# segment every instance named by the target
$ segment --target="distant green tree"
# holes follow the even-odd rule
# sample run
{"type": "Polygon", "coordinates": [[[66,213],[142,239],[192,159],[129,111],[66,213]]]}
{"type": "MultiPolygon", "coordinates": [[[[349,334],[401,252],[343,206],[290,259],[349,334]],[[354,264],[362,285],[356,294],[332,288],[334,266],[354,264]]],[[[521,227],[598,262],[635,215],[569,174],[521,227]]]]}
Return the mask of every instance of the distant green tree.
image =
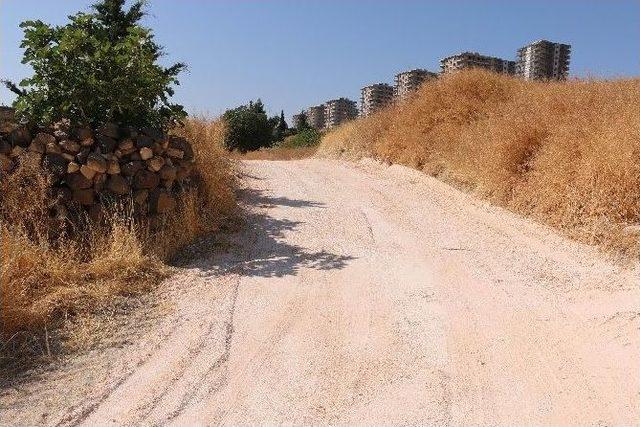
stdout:
{"type": "Polygon", "coordinates": [[[18,95],[14,104],[18,115],[36,124],[48,124],[65,118],[76,124],[98,125],[110,121],[125,125],[146,126],[167,126],[186,117],[182,106],[170,103],[169,99],[174,93],[172,86],[178,84],[177,75],[186,68],[181,62],[166,68],[156,62],[163,54],[162,47],[155,42],[151,30],[140,25],[140,21],[144,14],[144,0],[136,0],[127,11],[124,7],[125,0],[102,0],[95,4],[91,13],[78,13],[69,17],[69,23],[61,26],[51,26],[39,20],[23,22],[20,26],[25,31],[21,47],[25,49],[22,62],[31,66],[34,72],[32,76],[21,81],[18,87],[10,82],[4,82],[7,87],[18,95]]]}
{"type": "Polygon", "coordinates": [[[318,144],[321,140],[322,134],[313,128],[308,127],[301,130],[295,134],[286,138],[283,143],[278,146],[286,148],[297,148],[313,146],[318,144]]]}
{"type": "Polygon", "coordinates": [[[272,143],[272,138],[273,122],[267,116],[262,102],[259,98],[255,103],[250,101],[248,105],[243,105],[226,111],[222,116],[228,127],[228,131],[225,140],[225,145],[228,150],[236,150],[243,152],[251,151],[270,146],[272,143]]]}
{"type": "Polygon", "coordinates": [[[285,119],[283,110],[282,109],[279,117],[275,117],[273,121],[274,125],[273,136],[273,142],[275,143],[283,140],[287,136],[289,135],[288,132],[289,127],[285,119]]]}
{"type": "Polygon", "coordinates": [[[310,127],[307,120],[307,114],[303,111],[302,110],[299,114],[299,118],[296,129],[298,131],[302,131],[302,130],[310,128],[310,127]]]}
{"type": "Polygon", "coordinates": [[[281,132],[285,132],[289,127],[285,119],[284,112],[282,109],[281,112],[279,126],[281,132]]]}
{"type": "Polygon", "coordinates": [[[276,141],[278,136],[277,134],[277,130],[279,121],[279,116],[273,116],[268,118],[272,136],[272,141],[276,141]]]}

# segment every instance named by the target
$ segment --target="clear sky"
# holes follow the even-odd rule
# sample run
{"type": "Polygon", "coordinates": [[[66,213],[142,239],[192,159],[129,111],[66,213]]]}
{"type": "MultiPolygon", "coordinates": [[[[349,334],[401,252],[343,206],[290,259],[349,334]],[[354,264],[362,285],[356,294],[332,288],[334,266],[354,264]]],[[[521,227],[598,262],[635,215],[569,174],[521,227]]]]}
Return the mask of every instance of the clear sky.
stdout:
{"type": "MultiPolygon", "coordinates": [[[[371,0],[218,0],[150,0],[145,24],[154,29],[159,42],[164,45],[168,54],[164,61],[185,61],[190,71],[183,75],[175,97],[192,113],[218,115],[226,109],[259,97],[263,100],[271,114],[283,109],[288,117],[305,107],[343,96],[358,100],[361,86],[377,82],[392,82],[395,72],[417,67],[439,71],[439,58],[466,50],[514,59],[518,47],[541,38],[572,44],[571,76],[618,77],[640,75],[640,0],[567,0],[503,1],[459,0],[455,1],[371,0]]],[[[79,10],[87,10],[92,0],[0,0],[0,77],[18,80],[29,74],[29,69],[20,64],[21,52],[19,45],[22,34],[17,24],[26,19],[37,19],[56,24],[64,24],[67,15],[79,10]]],[[[14,98],[3,88],[0,92],[0,103],[9,103],[14,98]]]]}

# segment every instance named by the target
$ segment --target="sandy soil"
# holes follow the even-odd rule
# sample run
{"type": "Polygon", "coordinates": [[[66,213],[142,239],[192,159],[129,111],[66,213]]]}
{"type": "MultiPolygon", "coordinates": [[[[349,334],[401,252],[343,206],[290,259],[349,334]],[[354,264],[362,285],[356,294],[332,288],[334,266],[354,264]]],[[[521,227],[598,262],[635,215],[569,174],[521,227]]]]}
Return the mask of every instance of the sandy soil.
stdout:
{"type": "Polygon", "coordinates": [[[223,253],[206,240],[193,248],[191,262],[159,291],[159,296],[173,301],[174,311],[158,317],[145,312],[134,315],[122,332],[135,337],[68,361],[60,368],[3,391],[0,397],[0,424],[93,425],[332,424],[545,425],[630,425],[640,420],[640,267],[616,265],[586,246],[569,241],[550,230],[460,192],[436,180],[400,166],[389,167],[370,162],[356,164],[314,159],[288,162],[245,161],[243,201],[252,207],[244,231],[231,237],[223,253]]]}

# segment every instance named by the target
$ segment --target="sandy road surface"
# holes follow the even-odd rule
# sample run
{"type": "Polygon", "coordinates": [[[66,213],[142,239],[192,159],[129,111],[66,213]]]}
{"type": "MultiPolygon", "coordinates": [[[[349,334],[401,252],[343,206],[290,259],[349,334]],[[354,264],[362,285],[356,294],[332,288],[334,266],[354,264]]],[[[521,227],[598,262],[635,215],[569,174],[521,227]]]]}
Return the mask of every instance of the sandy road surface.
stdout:
{"type": "Polygon", "coordinates": [[[247,229],[232,237],[227,253],[213,253],[204,242],[190,266],[166,285],[176,305],[175,312],[147,328],[135,342],[94,354],[33,384],[20,386],[0,396],[0,424],[100,425],[109,424],[179,425],[240,424],[308,424],[569,425],[635,424],[639,420],[640,296],[638,269],[614,266],[587,247],[568,241],[545,228],[488,205],[414,171],[370,163],[353,164],[322,160],[245,163],[243,199],[252,207],[247,229]]]}

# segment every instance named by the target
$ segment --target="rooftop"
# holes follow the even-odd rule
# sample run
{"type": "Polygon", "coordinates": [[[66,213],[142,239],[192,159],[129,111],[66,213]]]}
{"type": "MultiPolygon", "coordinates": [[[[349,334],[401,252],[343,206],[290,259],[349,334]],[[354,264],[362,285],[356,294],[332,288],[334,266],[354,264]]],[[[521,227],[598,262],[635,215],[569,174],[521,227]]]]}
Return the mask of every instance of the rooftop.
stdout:
{"type": "Polygon", "coordinates": [[[568,47],[571,47],[571,45],[557,42],[553,42],[545,39],[541,39],[536,41],[535,41],[528,44],[525,46],[530,46],[538,44],[557,44],[568,47]]]}
{"type": "Polygon", "coordinates": [[[382,87],[387,88],[392,88],[392,86],[390,84],[386,83],[374,83],[376,84],[372,84],[362,87],[362,91],[363,90],[370,88],[378,88],[382,87]]]}
{"type": "Polygon", "coordinates": [[[454,58],[462,56],[477,56],[490,59],[505,61],[510,61],[503,58],[496,57],[479,53],[478,52],[464,51],[466,52],[462,52],[442,58],[441,62],[454,58]]]}
{"type": "Polygon", "coordinates": [[[417,72],[421,72],[435,74],[435,73],[425,69],[415,68],[417,69],[413,69],[405,71],[400,72],[395,75],[397,76],[401,76],[401,75],[413,73],[417,72]]]}

